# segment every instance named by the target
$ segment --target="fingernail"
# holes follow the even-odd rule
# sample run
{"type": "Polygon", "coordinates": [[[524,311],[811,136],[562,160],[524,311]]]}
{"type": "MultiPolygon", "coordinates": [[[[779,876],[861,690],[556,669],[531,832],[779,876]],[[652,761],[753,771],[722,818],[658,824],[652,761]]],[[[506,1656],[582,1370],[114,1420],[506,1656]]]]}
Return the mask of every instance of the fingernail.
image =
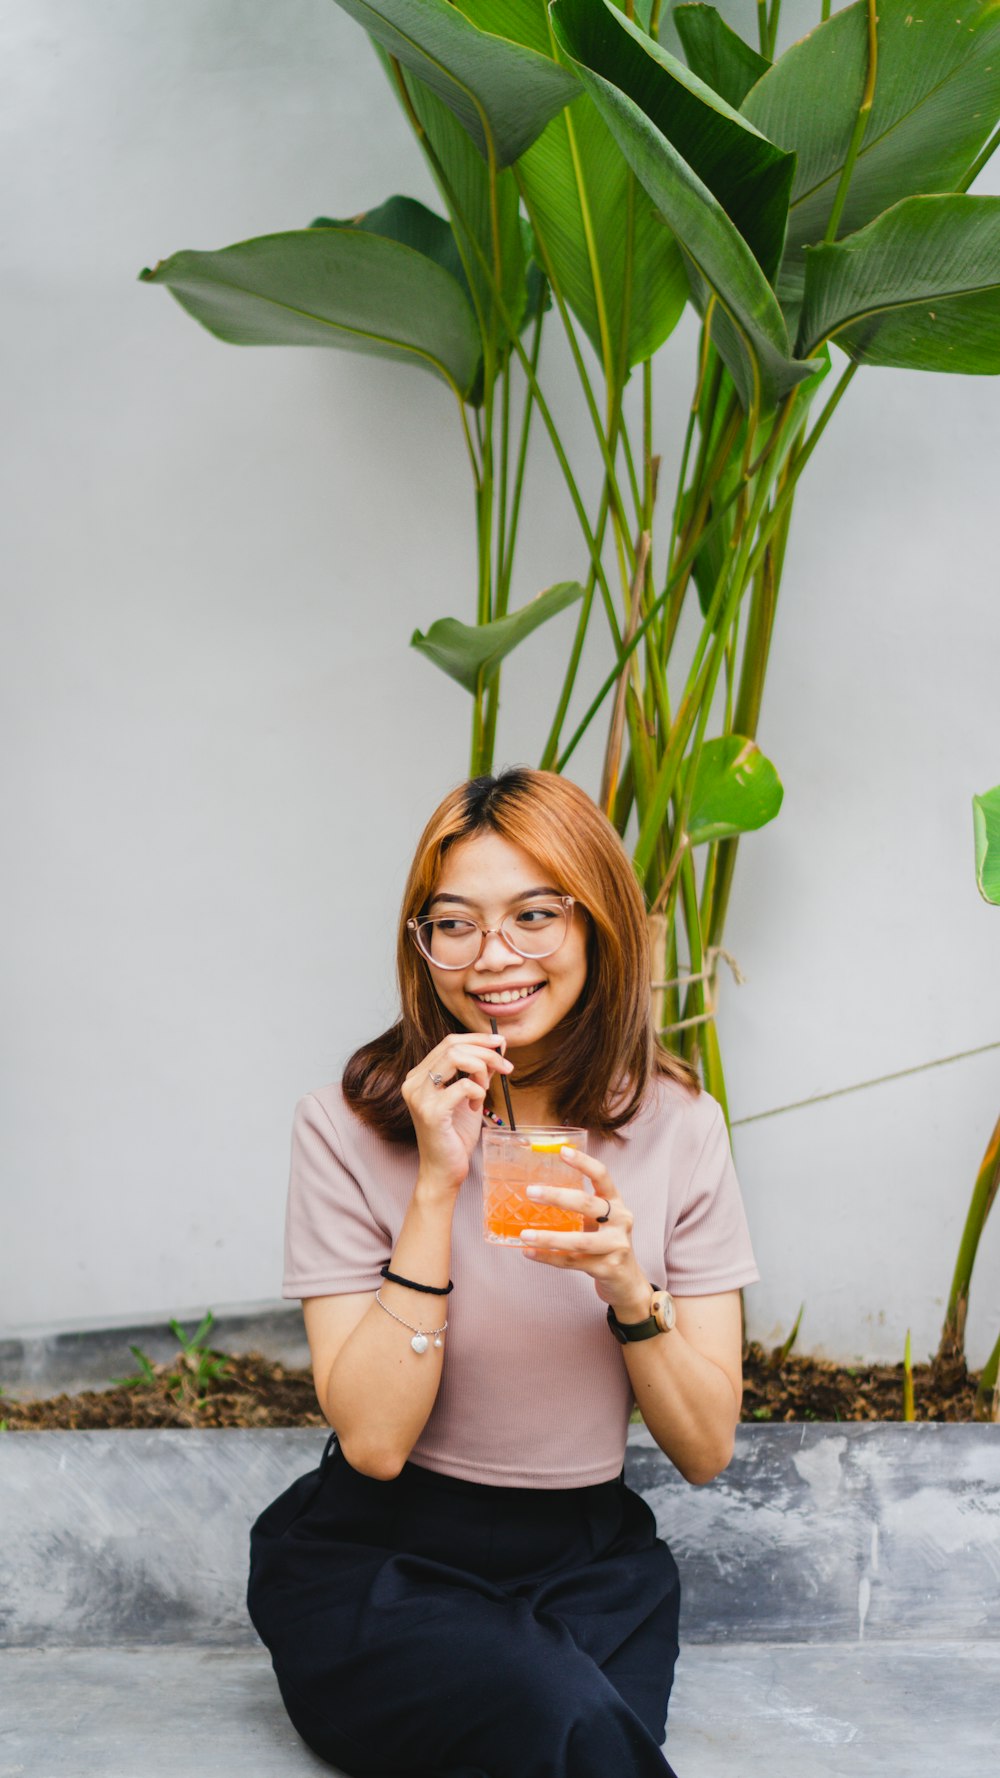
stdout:
{"type": "Polygon", "coordinates": [[[525,1192],[526,1196],[533,1199],[538,1198],[542,1195],[544,1188],[537,1185],[527,1185],[525,1192]]]}
{"type": "Polygon", "coordinates": [[[576,1152],[574,1145],[564,1145],[560,1151],[562,1156],[575,1156],[576,1152]]]}

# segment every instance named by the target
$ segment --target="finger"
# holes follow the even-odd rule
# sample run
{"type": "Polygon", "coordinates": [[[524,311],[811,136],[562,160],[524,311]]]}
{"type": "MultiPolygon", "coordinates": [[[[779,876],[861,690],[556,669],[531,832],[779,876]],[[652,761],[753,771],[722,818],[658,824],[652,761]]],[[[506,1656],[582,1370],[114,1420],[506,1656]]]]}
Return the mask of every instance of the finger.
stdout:
{"type": "Polygon", "coordinates": [[[560,1160],[571,1167],[575,1167],[593,1181],[602,1195],[619,1196],[614,1187],[607,1169],[603,1164],[583,1151],[569,1146],[564,1146],[559,1152],[560,1160]]]}
{"type": "Polygon", "coordinates": [[[608,1241],[608,1232],[602,1228],[594,1231],[565,1232],[549,1230],[539,1227],[524,1227],[520,1232],[520,1239],[532,1246],[558,1253],[575,1251],[589,1256],[600,1255],[613,1251],[618,1245],[617,1234],[608,1241]]]}
{"type": "Polygon", "coordinates": [[[600,1202],[597,1194],[577,1188],[535,1185],[529,1185],[525,1190],[525,1195],[532,1201],[541,1204],[547,1204],[581,1212],[586,1215],[596,1215],[603,1212],[604,1204],[600,1202]]]}

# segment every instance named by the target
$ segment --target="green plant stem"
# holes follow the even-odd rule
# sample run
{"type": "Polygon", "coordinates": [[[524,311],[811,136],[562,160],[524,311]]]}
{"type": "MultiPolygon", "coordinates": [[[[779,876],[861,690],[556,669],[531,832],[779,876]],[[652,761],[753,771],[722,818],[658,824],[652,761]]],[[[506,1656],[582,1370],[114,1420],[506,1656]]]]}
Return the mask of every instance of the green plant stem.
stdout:
{"type": "Polygon", "coordinates": [[[910,1329],[907,1329],[904,1348],[903,1371],[903,1390],[902,1417],[905,1422],[913,1422],[916,1418],[914,1396],[910,1329]]]}
{"type": "Polygon", "coordinates": [[[835,240],[858,154],[867,128],[875,93],[878,63],[877,0],[867,0],[868,24],[868,67],[865,85],[823,241],[829,243],[835,240]]]}
{"type": "Polygon", "coordinates": [[[616,650],[621,645],[611,593],[582,498],[557,429],[534,370],[509,313],[492,268],[470,229],[454,188],[410,101],[400,70],[398,82],[407,115],[452,219],[464,233],[472,247],[512,347],[520,362],[565,481],[600,589],[616,650]]]}
{"type": "Polygon", "coordinates": [[[767,55],[770,60],[774,61],[777,39],[781,8],[781,0],[772,0],[768,32],[768,44],[767,55]]]}
{"type": "MultiPolygon", "coordinates": [[[[792,504],[799,479],[859,367],[852,363],[845,369],[808,437],[798,450],[790,452],[783,471],[780,487],[750,562],[749,577],[755,576],[761,568],[776,533],[787,540],[792,504]]],[[[735,837],[720,843],[712,909],[705,928],[710,946],[720,944],[730,896],[739,841],[735,837]]],[[[776,602],[780,578],[780,564],[773,596],[776,602]]],[[[757,696],[762,695],[763,675],[757,696]]],[[[781,545],[781,560],[783,564],[784,540],[781,545]]]]}
{"type": "MultiPolygon", "coordinates": [[[[528,219],[534,232],[536,243],[541,253],[543,266],[554,296],[594,430],[611,493],[613,516],[621,533],[627,537],[628,522],[614,464],[609,434],[615,429],[612,422],[606,432],[567,305],[553,267],[542,233],[536,226],[536,219],[522,179],[515,168],[515,176],[528,219]]],[[[613,415],[616,406],[620,409],[621,391],[614,391],[613,381],[609,380],[609,409],[613,415]]],[[[633,557],[629,562],[629,572],[635,566],[633,557]]]]}
{"type": "Polygon", "coordinates": [[[821,23],[826,21],[830,18],[832,0],[822,0],[821,7],[821,23]]]}
{"type": "Polygon", "coordinates": [[[973,1271],[979,1244],[985,1224],[1000,1187],[1000,1119],[998,1119],[983,1157],[974,1187],[960,1244],[937,1355],[939,1363],[964,1355],[965,1326],[973,1271]]]}
{"type": "Polygon", "coordinates": [[[768,53],[769,34],[767,0],[757,0],[757,17],[760,55],[767,57],[768,53]]]}
{"type": "Polygon", "coordinates": [[[518,531],[520,508],[534,399],[534,391],[540,352],[544,311],[540,304],[535,324],[530,357],[532,380],[527,383],[524,401],[508,530],[509,540],[501,571],[501,582],[508,596],[512,577],[514,552],[518,531]]]}

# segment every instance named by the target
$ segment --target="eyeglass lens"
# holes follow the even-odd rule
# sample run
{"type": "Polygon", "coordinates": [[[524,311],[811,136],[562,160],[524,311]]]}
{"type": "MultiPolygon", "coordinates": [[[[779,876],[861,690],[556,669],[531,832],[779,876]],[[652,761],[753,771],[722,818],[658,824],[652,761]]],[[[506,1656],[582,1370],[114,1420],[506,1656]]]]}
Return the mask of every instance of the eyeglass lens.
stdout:
{"type": "MultiPolygon", "coordinates": [[[[556,951],[565,936],[567,919],[566,909],[560,903],[536,904],[505,915],[498,929],[506,941],[520,956],[543,957],[556,951]]],[[[471,919],[446,916],[418,920],[416,928],[417,943],[428,959],[444,967],[462,967],[475,961],[481,950],[484,928],[471,919]]]]}

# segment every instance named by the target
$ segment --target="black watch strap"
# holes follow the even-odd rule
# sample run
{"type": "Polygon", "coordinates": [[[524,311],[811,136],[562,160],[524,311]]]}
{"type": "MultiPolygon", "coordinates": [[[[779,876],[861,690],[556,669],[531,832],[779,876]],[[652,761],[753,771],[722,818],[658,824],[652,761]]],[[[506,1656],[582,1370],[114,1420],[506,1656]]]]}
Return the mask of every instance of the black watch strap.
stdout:
{"type": "Polygon", "coordinates": [[[623,1344],[649,1339],[672,1328],[675,1318],[673,1301],[667,1292],[658,1287],[653,1288],[653,1310],[645,1320],[632,1324],[624,1324],[619,1321],[612,1306],[608,1306],[607,1319],[610,1330],[619,1343],[623,1344]],[[654,1312],[659,1308],[659,1313],[654,1312]]]}

